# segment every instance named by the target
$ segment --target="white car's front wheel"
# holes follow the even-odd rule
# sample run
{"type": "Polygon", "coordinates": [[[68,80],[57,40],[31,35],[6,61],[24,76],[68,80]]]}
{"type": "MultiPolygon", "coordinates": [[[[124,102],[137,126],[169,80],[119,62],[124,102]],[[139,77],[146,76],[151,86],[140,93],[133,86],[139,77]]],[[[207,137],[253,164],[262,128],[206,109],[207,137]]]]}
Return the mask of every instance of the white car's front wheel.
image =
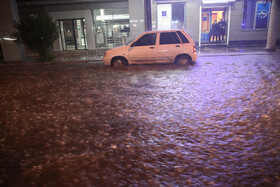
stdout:
{"type": "Polygon", "coordinates": [[[112,59],[111,64],[112,67],[125,66],[129,65],[128,64],[126,60],[126,59],[120,57],[116,57],[112,59]]]}

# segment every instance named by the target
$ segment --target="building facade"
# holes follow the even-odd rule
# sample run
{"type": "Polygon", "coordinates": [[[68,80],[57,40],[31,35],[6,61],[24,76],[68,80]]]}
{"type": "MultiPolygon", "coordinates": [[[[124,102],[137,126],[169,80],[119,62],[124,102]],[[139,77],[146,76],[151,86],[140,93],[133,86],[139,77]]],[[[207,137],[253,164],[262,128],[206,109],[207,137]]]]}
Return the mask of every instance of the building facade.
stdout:
{"type": "MultiPolygon", "coordinates": [[[[192,36],[198,47],[216,45],[219,41],[219,45],[260,44],[265,45],[269,26],[270,15],[272,2],[260,0],[107,0],[50,0],[46,1],[40,0],[35,0],[25,1],[17,0],[18,10],[23,10],[41,9],[48,12],[59,27],[60,36],[53,46],[54,51],[73,51],[77,52],[82,51],[92,51],[97,54],[102,54],[107,49],[123,45],[130,40],[135,38],[145,31],[154,30],[184,29],[192,36]]],[[[279,45],[280,32],[277,33],[277,42],[279,45]]],[[[4,0],[12,2],[16,0],[4,0]]]]}

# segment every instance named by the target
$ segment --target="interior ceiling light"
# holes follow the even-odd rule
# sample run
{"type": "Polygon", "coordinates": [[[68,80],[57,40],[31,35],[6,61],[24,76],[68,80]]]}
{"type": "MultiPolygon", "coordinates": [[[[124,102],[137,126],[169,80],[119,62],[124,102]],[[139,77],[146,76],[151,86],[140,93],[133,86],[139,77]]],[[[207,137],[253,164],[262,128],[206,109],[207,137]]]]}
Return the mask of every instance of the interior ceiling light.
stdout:
{"type": "Polygon", "coordinates": [[[235,0],[203,0],[203,4],[211,4],[224,3],[228,3],[235,2],[235,0]]]}

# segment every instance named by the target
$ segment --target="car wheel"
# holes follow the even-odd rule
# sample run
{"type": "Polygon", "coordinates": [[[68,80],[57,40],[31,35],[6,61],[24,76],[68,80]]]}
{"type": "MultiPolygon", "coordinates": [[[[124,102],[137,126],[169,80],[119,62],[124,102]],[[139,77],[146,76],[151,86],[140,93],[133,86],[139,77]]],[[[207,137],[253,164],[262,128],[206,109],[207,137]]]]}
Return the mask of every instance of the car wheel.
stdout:
{"type": "Polygon", "coordinates": [[[124,58],[116,57],[117,58],[113,58],[111,64],[112,67],[125,66],[129,65],[128,64],[126,60],[124,58]]]}
{"type": "Polygon", "coordinates": [[[176,56],[175,64],[180,66],[184,66],[190,63],[191,63],[191,58],[187,55],[181,55],[177,57],[176,56]]]}

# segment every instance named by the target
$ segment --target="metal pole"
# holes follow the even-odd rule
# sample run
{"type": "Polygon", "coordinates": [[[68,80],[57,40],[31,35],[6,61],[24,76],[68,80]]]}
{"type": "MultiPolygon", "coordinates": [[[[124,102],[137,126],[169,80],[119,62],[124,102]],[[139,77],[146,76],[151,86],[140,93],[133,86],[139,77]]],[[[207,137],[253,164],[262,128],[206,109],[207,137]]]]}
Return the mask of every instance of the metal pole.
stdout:
{"type": "Polygon", "coordinates": [[[229,38],[230,34],[230,25],[231,11],[231,7],[232,5],[229,6],[228,18],[227,31],[227,46],[229,46],[229,40],[230,36],[229,38]]]}
{"type": "Polygon", "coordinates": [[[199,47],[201,47],[201,26],[202,22],[201,24],[202,20],[201,22],[202,12],[202,1],[200,4],[199,18],[199,47]]]}

